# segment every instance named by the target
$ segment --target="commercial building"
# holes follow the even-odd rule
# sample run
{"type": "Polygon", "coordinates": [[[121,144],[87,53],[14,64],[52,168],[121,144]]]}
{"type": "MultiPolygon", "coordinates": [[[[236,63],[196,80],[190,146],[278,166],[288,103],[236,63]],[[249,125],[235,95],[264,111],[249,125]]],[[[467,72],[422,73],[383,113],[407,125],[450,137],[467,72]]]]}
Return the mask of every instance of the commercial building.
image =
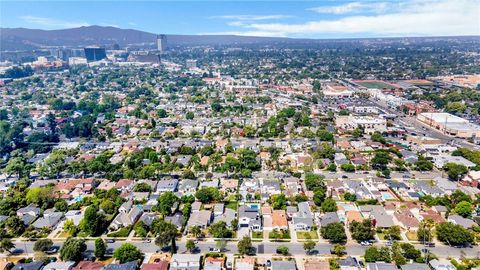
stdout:
{"type": "Polygon", "coordinates": [[[447,113],[422,113],[417,116],[417,120],[429,126],[441,131],[446,134],[461,138],[475,138],[480,137],[480,126],[469,122],[469,121],[460,117],[447,113]]]}
{"type": "Polygon", "coordinates": [[[366,116],[359,116],[349,115],[347,116],[337,116],[335,119],[335,124],[337,128],[348,130],[353,130],[357,128],[363,128],[365,133],[370,134],[376,132],[387,132],[387,122],[384,118],[380,117],[366,116]]]}
{"type": "Polygon", "coordinates": [[[349,90],[346,86],[340,84],[334,83],[325,83],[323,87],[323,94],[325,98],[333,98],[346,97],[350,97],[353,95],[353,91],[349,90]]]}
{"type": "Polygon", "coordinates": [[[86,60],[87,58],[87,62],[91,62],[98,61],[102,60],[106,58],[106,52],[105,48],[94,46],[90,46],[92,47],[86,47],[84,48],[85,56],[86,60]]]}

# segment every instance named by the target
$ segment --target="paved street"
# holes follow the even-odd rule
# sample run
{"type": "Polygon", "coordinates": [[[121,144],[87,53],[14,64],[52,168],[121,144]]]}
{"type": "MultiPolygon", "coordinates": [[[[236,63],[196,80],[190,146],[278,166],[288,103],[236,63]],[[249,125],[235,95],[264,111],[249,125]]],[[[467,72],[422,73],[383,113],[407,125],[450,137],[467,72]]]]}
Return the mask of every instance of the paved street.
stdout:
{"type": "MultiPolygon", "coordinates": [[[[272,254],[276,253],[276,249],[281,246],[287,246],[292,255],[305,255],[305,251],[303,248],[303,243],[297,242],[261,242],[263,243],[255,242],[252,244],[258,254],[272,254]]],[[[445,258],[451,256],[460,257],[463,251],[466,257],[480,257],[480,250],[478,247],[470,248],[456,248],[440,244],[433,248],[429,248],[429,250],[439,257],[445,258]]],[[[154,253],[159,251],[159,247],[154,244],[154,242],[146,243],[142,241],[129,241],[139,248],[145,253],[154,253]]],[[[363,256],[366,248],[356,243],[347,243],[347,254],[354,256],[363,256]]],[[[216,243],[212,241],[206,242],[201,241],[197,243],[197,252],[207,253],[212,248],[216,248],[216,243]]],[[[316,255],[329,255],[332,244],[321,242],[316,245],[316,255]]],[[[15,242],[17,249],[21,249],[29,253],[33,253],[33,248],[34,242],[26,241],[28,242],[15,242]]],[[[226,253],[237,253],[237,242],[232,241],[227,243],[226,248],[226,253]]],[[[127,241],[116,241],[116,242],[108,244],[108,250],[112,251],[127,241]]],[[[177,244],[179,253],[186,253],[185,241],[179,241],[177,244]]],[[[94,251],[94,241],[87,241],[87,253],[94,251]]],[[[53,245],[60,247],[63,243],[63,241],[55,241],[53,245]]],[[[415,248],[422,249],[423,245],[417,244],[415,248]]]]}

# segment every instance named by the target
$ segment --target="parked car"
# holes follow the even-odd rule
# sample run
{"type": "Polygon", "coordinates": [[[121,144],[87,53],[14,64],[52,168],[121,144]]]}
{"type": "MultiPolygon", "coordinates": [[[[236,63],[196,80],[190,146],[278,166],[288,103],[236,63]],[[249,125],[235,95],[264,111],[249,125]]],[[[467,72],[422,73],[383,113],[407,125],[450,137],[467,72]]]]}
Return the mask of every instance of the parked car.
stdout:
{"type": "Polygon", "coordinates": [[[113,239],[108,239],[107,238],[106,243],[113,243],[116,241],[113,239]]]}
{"type": "Polygon", "coordinates": [[[44,252],[47,254],[53,254],[58,252],[59,248],[55,246],[50,247],[47,251],[44,252]]]}
{"type": "Polygon", "coordinates": [[[212,252],[221,252],[220,249],[216,248],[210,248],[209,251],[212,252]]]}

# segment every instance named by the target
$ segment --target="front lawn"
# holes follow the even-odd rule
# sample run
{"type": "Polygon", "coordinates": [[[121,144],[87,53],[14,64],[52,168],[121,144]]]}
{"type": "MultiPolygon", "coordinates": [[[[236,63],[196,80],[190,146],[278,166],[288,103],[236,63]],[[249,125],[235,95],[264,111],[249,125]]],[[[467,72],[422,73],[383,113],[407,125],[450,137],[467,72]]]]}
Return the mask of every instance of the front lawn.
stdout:
{"type": "Polygon", "coordinates": [[[283,230],[277,231],[279,230],[274,230],[269,233],[269,239],[275,241],[282,241],[289,240],[291,239],[289,230],[283,230]]]}
{"type": "Polygon", "coordinates": [[[319,239],[318,234],[316,231],[300,231],[296,233],[298,239],[310,239],[315,240],[319,239]]]}
{"type": "Polygon", "coordinates": [[[252,238],[255,239],[263,239],[263,231],[257,232],[259,231],[253,231],[252,234],[252,238]]]}

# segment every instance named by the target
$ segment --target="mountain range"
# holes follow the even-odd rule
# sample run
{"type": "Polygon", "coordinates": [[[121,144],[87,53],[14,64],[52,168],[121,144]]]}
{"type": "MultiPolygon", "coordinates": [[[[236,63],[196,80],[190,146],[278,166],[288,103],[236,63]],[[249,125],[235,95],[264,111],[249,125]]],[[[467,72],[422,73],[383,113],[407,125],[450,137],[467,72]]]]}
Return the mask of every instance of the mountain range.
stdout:
{"type": "MultiPolygon", "coordinates": [[[[152,33],[131,29],[123,29],[107,26],[84,26],[84,27],[56,30],[47,30],[20,28],[0,28],[0,40],[1,50],[13,50],[32,49],[51,46],[77,46],[100,45],[110,45],[117,44],[121,45],[154,43],[157,35],[152,33]]],[[[236,44],[265,43],[273,42],[292,42],[307,41],[307,39],[293,39],[287,38],[265,37],[237,36],[233,35],[167,35],[167,41],[170,46],[183,45],[203,45],[236,44]]]]}

